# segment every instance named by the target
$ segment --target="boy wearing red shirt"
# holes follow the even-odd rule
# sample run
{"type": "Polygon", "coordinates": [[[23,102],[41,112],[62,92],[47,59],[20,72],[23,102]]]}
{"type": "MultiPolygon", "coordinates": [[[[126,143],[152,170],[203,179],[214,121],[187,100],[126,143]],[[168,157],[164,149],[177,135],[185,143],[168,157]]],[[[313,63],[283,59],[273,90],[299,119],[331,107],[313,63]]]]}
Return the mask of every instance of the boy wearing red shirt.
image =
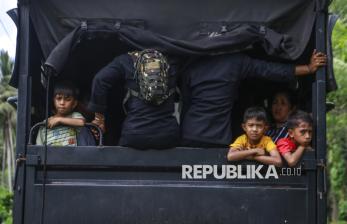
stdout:
{"type": "Polygon", "coordinates": [[[287,162],[290,167],[295,166],[299,161],[305,150],[306,149],[310,149],[310,145],[312,138],[312,120],[311,116],[307,113],[302,111],[299,111],[289,117],[287,125],[288,129],[288,138],[284,138],[280,139],[277,143],[277,148],[280,153],[287,162]]]}

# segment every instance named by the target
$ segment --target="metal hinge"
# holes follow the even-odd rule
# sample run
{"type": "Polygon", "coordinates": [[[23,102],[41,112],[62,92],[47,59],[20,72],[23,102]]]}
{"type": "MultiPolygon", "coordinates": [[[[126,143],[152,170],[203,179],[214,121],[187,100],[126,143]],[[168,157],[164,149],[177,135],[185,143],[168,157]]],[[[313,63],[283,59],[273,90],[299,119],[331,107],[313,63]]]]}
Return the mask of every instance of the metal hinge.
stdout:
{"type": "Polygon", "coordinates": [[[19,186],[17,186],[18,175],[19,167],[24,163],[26,163],[28,165],[39,165],[40,163],[40,157],[36,155],[27,155],[27,157],[24,157],[26,156],[22,154],[18,154],[16,160],[15,159],[16,164],[15,171],[14,179],[13,190],[21,191],[21,187],[19,186]]]}
{"type": "Polygon", "coordinates": [[[17,190],[20,191],[21,189],[21,187],[19,186],[17,187],[18,171],[19,166],[21,166],[26,160],[26,159],[25,155],[21,154],[18,154],[15,162],[16,162],[15,172],[14,179],[13,187],[13,191],[17,190]]]}
{"type": "Polygon", "coordinates": [[[317,175],[320,175],[320,172],[323,172],[321,173],[322,177],[322,182],[319,182],[317,188],[317,192],[319,196],[320,199],[324,199],[323,198],[327,191],[327,186],[326,167],[326,163],[325,159],[321,159],[317,160],[313,159],[307,159],[309,160],[305,160],[302,162],[302,166],[304,170],[308,170],[317,171],[317,175]],[[323,184],[321,185],[320,183],[321,183],[323,184]]]}
{"type": "Polygon", "coordinates": [[[41,161],[40,156],[36,155],[27,155],[27,157],[26,157],[22,154],[18,154],[18,156],[16,160],[16,167],[20,166],[24,163],[26,163],[28,165],[40,165],[41,161]]]}
{"type": "MultiPolygon", "coordinates": [[[[318,190],[317,192],[319,196],[319,197],[322,201],[324,195],[327,193],[327,178],[326,171],[327,173],[326,164],[326,160],[324,159],[319,159],[316,164],[317,164],[317,167],[322,171],[323,179],[323,188],[322,190],[318,190]]],[[[319,187],[319,182],[318,185],[319,187]]]]}

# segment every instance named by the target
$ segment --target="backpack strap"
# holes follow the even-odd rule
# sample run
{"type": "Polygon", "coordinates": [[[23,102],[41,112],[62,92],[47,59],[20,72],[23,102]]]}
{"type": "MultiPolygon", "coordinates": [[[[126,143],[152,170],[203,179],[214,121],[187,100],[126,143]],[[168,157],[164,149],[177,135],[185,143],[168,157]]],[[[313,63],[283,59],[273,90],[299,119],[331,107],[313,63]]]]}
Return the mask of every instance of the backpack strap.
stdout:
{"type": "Polygon", "coordinates": [[[129,99],[131,97],[129,96],[134,96],[140,98],[141,98],[141,97],[140,93],[130,88],[128,88],[125,96],[122,103],[123,109],[126,115],[127,113],[127,111],[125,105],[129,99]]]}
{"type": "Polygon", "coordinates": [[[177,92],[179,93],[178,90],[179,92],[178,88],[172,88],[169,90],[168,97],[169,97],[177,92]]]}
{"type": "Polygon", "coordinates": [[[128,89],[125,96],[124,97],[122,104],[123,110],[125,114],[126,115],[127,115],[127,111],[125,105],[129,98],[130,98],[130,94],[129,89],[128,89]]]}
{"type": "MultiPolygon", "coordinates": [[[[130,88],[128,88],[125,96],[122,103],[123,109],[126,115],[127,113],[127,111],[125,105],[129,99],[131,97],[129,96],[134,96],[139,98],[142,99],[142,98],[139,92],[136,91],[130,88]]],[[[168,97],[172,96],[173,94],[178,93],[180,94],[180,92],[178,88],[177,87],[175,88],[171,88],[169,91],[168,97]]]]}

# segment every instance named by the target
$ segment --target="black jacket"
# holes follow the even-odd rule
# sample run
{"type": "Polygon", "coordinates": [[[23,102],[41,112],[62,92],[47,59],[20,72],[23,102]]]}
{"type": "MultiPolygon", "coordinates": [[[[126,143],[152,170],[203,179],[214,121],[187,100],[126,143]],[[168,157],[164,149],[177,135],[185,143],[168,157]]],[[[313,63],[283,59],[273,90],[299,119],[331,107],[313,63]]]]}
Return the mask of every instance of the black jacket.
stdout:
{"type": "Polygon", "coordinates": [[[228,54],[230,55],[211,56],[203,58],[190,65],[182,75],[183,85],[182,83],[183,109],[181,116],[181,135],[184,140],[189,140],[224,145],[230,144],[232,139],[232,128],[231,116],[233,109],[234,102],[238,96],[238,89],[242,80],[248,78],[262,78],[275,81],[290,81],[294,79],[294,66],[289,64],[272,63],[253,59],[243,54],[228,54]]]}
{"type": "MultiPolygon", "coordinates": [[[[154,142],[159,141],[160,145],[163,146],[161,142],[171,138],[177,141],[179,133],[179,130],[176,118],[173,116],[174,110],[174,95],[172,95],[162,104],[158,106],[151,105],[136,97],[130,96],[124,105],[127,113],[127,115],[123,123],[120,142],[121,145],[128,145],[130,137],[135,135],[138,142],[139,135],[141,139],[151,138],[154,142]]],[[[109,104],[113,102],[108,102],[106,97],[109,91],[113,88],[130,88],[139,91],[138,86],[134,77],[134,63],[130,55],[126,54],[114,58],[115,59],[96,74],[93,81],[91,99],[88,108],[94,112],[104,112],[109,104]]],[[[171,65],[169,72],[170,76],[169,83],[169,88],[175,88],[176,84],[175,71],[175,67],[171,65]]],[[[146,142],[141,143],[139,141],[136,145],[142,145],[146,142]]],[[[167,147],[172,147],[172,145],[168,145],[167,147]]],[[[165,149],[165,142],[163,144],[165,149]]]]}

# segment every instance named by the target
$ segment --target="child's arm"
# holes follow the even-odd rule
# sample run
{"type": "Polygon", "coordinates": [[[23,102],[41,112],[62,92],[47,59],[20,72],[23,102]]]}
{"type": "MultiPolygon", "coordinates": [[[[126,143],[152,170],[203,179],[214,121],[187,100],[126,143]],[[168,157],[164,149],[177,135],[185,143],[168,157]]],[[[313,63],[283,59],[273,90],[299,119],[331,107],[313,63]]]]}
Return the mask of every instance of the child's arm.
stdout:
{"type": "Polygon", "coordinates": [[[256,155],[262,155],[264,154],[264,150],[262,149],[256,148],[258,149],[252,149],[244,150],[231,147],[229,150],[227,157],[228,161],[236,161],[245,159],[249,159],[256,155]]]}
{"type": "Polygon", "coordinates": [[[48,128],[52,128],[59,125],[64,125],[68,126],[81,127],[85,125],[85,119],[81,118],[75,118],[61,117],[53,116],[48,119],[48,128]]]}
{"type": "Polygon", "coordinates": [[[274,165],[278,167],[281,167],[282,165],[282,161],[279,152],[278,153],[277,149],[274,149],[270,151],[268,156],[266,155],[254,156],[254,160],[255,160],[268,165],[274,165]]]}
{"type": "Polygon", "coordinates": [[[283,154],[282,155],[287,162],[290,167],[294,167],[298,162],[303,154],[305,150],[305,146],[301,146],[301,145],[294,151],[296,152],[290,153],[292,152],[287,152],[283,154]]]}

